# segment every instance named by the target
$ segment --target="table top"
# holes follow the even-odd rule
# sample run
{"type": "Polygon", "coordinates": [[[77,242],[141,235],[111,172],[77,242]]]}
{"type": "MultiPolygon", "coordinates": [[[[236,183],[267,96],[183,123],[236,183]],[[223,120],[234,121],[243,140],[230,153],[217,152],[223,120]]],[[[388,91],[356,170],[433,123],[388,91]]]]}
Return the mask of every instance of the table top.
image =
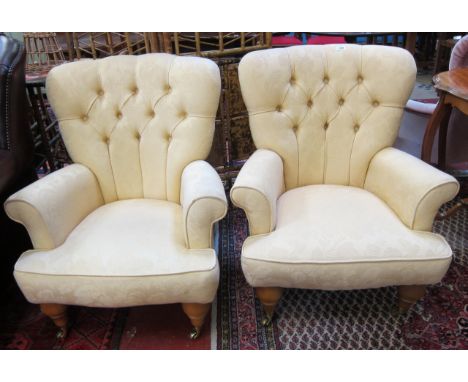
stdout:
{"type": "Polygon", "coordinates": [[[468,101],[468,66],[463,68],[459,68],[437,74],[433,78],[435,88],[444,91],[464,100],[468,101]]]}

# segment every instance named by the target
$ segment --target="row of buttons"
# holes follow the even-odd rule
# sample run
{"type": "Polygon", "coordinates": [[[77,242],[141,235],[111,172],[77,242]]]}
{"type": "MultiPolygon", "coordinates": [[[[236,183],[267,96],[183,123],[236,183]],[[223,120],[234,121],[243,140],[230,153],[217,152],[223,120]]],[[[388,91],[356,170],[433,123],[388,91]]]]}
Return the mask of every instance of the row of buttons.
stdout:
{"type": "MultiPolygon", "coordinates": [[[[312,107],[313,103],[313,102],[310,98],[307,102],[307,107],[310,108],[312,107]]],[[[375,107],[379,106],[381,104],[376,100],[372,102],[372,106],[375,107]]],[[[345,101],[342,97],[338,101],[338,103],[341,107],[345,102],[345,101]]],[[[282,109],[282,105],[277,105],[276,110],[276,111],[280,112],[284,109],[282,109]]]]}
{"type": "MultiPolygon", "coordinates": [[[[330,80],[331,79],[327,76],[324,76],[323,78],[323,82],[326,84],[328,84],[330,80]]],[[[296,78],[293,76],[291,76],[290,80],[290,84],[292,84],[292,85],[296,83],[296,78]]],[[[357,78],[357,82],[360,83],[364,82],[363,81],[363,77],[362,76],[358,76],[357,78]]]]}
{"type": "MultiPolygon", "coordinates": [[[[165,140],[169,142],[172,140],[172,136],[170,133],[166,133],[165,138],[165,140]]],[[[108,145],[110,140],[111,139],[107,136],[104,136],[102,139],[102,141],[108,145]]],[[[141,138],[141,135],[138,130],[137,132],[136,130],[134,137],[138,140],[142,139],[141,138]]]]}
{"type": "MultiPolygon", "coordinates": [[[[180,118],[185,119],[188,117],[188,113],[186,111],[182,111],[178,114],[180,118]]],[[[154,118],[156,114],[154,110],[150,109],[149,113],[147,114],[152,118],[154,118]]],[[[122,119],[123,115],[120,111],[116,113],[116,118],[118,119],[122,119]]],[[[81,120],[85,122],[89,119],[88,115],[82,115],[81,120]]]]}
{"type": "MultiPolygon", "coordinates": [[[[359,129],[361,127],[357,124],[356,123],[353,127],[353,128],[356,133],[359,129]]],[[[292,128],[296,133],[299,128],[299,125],[293,125],[292,128]]],[[[327,130],[329,126],[329,123],[327,122],[326,121],[323,127],[325,131],[326,130],[327,130]]]]}

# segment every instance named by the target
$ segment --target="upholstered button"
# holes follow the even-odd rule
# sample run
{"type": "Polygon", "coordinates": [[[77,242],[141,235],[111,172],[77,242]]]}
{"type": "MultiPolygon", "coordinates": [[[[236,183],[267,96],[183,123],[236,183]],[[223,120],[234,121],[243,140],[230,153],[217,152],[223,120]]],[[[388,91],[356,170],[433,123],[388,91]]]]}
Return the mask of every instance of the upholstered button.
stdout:
{"type": "Polygon", "coordinates": [[[100,89],[97,94],[99,95],[97,96],[103,96],[104,95],[104,91],[101,89],[100,89]]]}
{"type": "Polygon", "coordinates": [[[326,76],[323,78],[323,82],[326,84],[330,83],[329,82],[329,78],[330,77],[326,76]]]}
{"type": "Polygon", "coordinates": [[[121,112],[117,112],[116,115],[117,118],[120,119],[122,118],[122,113],[121,112]]]}
{"type": "Polygon", "coordinates": [[[166,84],[164,88],[165,92],[168,93],[171,91],[171,86],[168,84],[166,84]]]}
{"type": "Polygon", "coordinates": [[[295,124],[295,125],[292,126],[292,129],[295,131],[297,131],[299,127],[299,126],[295,124]]]}
{"type": "Polygon", "coordinates": [[[148,111],[148,116],[152,118],[156,117],[155,116],[155,111],[151,109],[148,111]]]}
{"type": "Polygon", "coordinates": [[[183,119],[185,119],[187,117],[187,113],[186,111],[182,111],[179,113],[179,117],[183,119]]]}
{"type": "Polygon", "coordinates": [[[103,138],[103,142],[108,145],[109,143],[109,137],[105,136],[103,138]]]}
{"type": "Polygon", "coordinates": [[[131,90],[132,92],[132,94],[136,95],[138,93],[138,89],[136,86],[131,90]]]}
{"type": "Polygon", "coordinates": [[[134,133],[135,138],[139,140],[141,137],[140,133],[138,132],[140,131],[135,131],[135,135],[134,133]]]}
{"type": "Polygon", "coordinates": [[[343,105],[344,103],[344,99],[342,98],[340,98],[338,102],[340,104],[338,105],[343,105]]]}
{"type": "Polygon", "coordinates": [[[282,109],[281,105],[279,105],[276,107],[276,111],[280,112],[282,109]]]}
{"type": "Polygon", "coordinates": [[[373,101],[372,105],[375,107],[379,106],[379,102],[375,100],[376,101],[373,101]]]}
{"type": "Polygon", "coordinates": [[[328,130],[329,124],[327,121],[324,125],[324,129],[326,130],[327,128],[328,130]]]}
{"type": "Polygon", "coordinates": [[[357,124],[355,124],[353,128],[356,133],[358,131],[360,126],[357,124]]]}
{"type": "Polygon", "coordinates": [[[296,80],[296,79],[293,75],[290,79],[290,84],[295,84],[296,80]]]}
{"type": "Polygon", "coordinates": [[[307,103],[307,105],[310,109],[311,106],[312,108],[313,102],[310,98],[307,103]]]}
{"type": "Polygon", "coordinates": [[[363,77],[362,76],[358,76],[357,81],[359,82],[357,83],[362,83],[363,81],[363,77]]]}
{"type": "Polygon", "coordinates": [[[81,121],[87,121],[88,120],[88,116],[86,115],[82,115],[81,119],[83,120],[81,121]]]}

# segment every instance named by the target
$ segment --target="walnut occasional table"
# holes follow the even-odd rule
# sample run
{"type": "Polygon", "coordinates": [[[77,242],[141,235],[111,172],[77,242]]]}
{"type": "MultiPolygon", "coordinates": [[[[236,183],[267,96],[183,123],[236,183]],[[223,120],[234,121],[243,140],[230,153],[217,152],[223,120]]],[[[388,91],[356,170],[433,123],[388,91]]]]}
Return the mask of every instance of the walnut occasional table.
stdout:
{"type": "MultiPolygon", "coordinates": [[[[437,130],[439,130],[438,161],[437,166],[443,170],[446,168],[446,145],[448,125],[451,112],[454,106],[467,116],[468,114],[468,67],[463,68],[459,68],[437,74],[433,78],[434,85],[438,92],[440,97],[437,106],[428,123],[424,136],[422,146],[421,159],[430,164],[433,144],[437,130]]],[[[468,198],[465,198],[446,213],[444,217],[450,216],[454,212],[463,205],[467,206],[468,198]]]]}

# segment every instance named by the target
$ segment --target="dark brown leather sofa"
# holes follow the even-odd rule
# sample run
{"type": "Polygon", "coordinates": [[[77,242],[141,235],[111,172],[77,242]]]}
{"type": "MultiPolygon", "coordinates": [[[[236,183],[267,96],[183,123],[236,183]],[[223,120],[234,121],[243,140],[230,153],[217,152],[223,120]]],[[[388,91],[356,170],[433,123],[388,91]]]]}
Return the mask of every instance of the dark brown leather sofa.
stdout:
{"type": "Polygon", "coordinates": [[[3,291],[11,279],[14,263],[21,252],[31,247],[27,233],[23,227],[7,218],[3,208],[3,204],[7,197],[18,190],[36,179],[33,163],[33,144],[32,137],[28,122],[28,106],[26,97],[24,68],[25,64],[25,52],[22,44],[0,32],[0,207],[0,290],[3,291]]]}

